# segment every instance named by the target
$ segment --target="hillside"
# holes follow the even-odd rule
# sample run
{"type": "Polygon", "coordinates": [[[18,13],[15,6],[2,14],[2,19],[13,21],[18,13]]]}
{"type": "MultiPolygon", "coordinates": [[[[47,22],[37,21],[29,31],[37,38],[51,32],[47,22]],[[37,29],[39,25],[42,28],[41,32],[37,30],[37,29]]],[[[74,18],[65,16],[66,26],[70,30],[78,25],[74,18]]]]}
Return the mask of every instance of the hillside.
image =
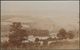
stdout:
{"type": "MultiPolygon", "coordinates": [[[[50,18],[40,17],[36,17],[28,16],[24,16],[20,17],[22,16],[18,16],[16,17],[12,17],[8,19],[7,17],[6,20],[2,20],[5,21],[7,23],[8,21],[8,23],[11,22],[20,22],[26,24],[24,25],[28,25],[28,23],[31,27],[32,28],[42,29],[46,30],[50,30],[50,31],[58,29],[56,28],[58,27],[59,29],[59,26],[57,26],[57,24],[49,19],[50,18]]],[[[6,23],[3,24],[1,25],[3,25],[6,23]]]]}
{"type": "MultiPolygon", "coordinates": [[[[72,20],[70,21],[69,17],[62,17],[62,19],[59,19],[60,17],[53,17],[52,19],[51,17],[46,17],[44,16],[43,17],[41,16],[40,18],[39,16],[14,16],[14,17],[13,16],[1,16],[2,19],[2,22],[1,22],[1,34],[2,32],[7,32],[9,30],[9,26],[12,22],[21,22],[24,27],[24,28],[27,28],[28,27],[28,28],[36,28],[36,29],[41,29],[41,30],[48,30],[53,32],[57,32],[60,28],[65,28],[66,30],[74,30],[74,31],[78,31],[79,30],[79,24],[77,19],[78,19],[78,17],[74,17],[74,18],[72,18],[72,20]],[[69,19],[69,21],[66,21],[67,19],[69,19]],[[65,18],[67,18],[65,19],[65,18]],[[61,22],[62,21],[62,22],[61,22]],[[70,21],[70,22],[69,21],[70,21]],[[72,22],[72,23],[71,23],[72,22]],[[64,24],[65,23],[65,24],[64,24]]],[[[70,17],[71,18],[71,17],[70,17]]]]}

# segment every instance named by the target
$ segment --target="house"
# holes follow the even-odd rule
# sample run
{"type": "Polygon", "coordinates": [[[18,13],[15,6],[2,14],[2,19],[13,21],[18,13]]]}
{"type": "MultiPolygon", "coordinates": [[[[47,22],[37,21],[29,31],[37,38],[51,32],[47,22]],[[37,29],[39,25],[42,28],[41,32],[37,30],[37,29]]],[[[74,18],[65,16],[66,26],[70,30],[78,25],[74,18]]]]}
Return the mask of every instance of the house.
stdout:
{"type": "Polygon", "coordinates": [[[48,30],[44,30],[32,29],[28,29],[25,31],[29,34],[28,35],[38,36],[42,37],[47,36],[49,36],[49,31],[48,30]]]}

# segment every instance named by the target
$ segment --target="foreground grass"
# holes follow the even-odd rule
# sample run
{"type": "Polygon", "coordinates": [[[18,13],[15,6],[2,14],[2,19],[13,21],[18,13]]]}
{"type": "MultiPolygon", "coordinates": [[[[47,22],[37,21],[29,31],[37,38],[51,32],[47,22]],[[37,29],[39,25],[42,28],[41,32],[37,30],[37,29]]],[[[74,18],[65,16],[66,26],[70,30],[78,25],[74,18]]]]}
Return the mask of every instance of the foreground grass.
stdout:
{"type": "Polygon", "coordinates": [[[9,47],[5,48],[6,47],[2,47],[2,50],[53,50],[58,49],[56,50],[61,49],[73,49],[78,50],[79,48],[79,40],[74,40],[76,41],[57,41],[56,43],[52,43],[49,45],[37,46],[39,47],[32,46],[26,47],[22,47],[16,48],[18,47],[11,47],[13,48],[9,47]]]}

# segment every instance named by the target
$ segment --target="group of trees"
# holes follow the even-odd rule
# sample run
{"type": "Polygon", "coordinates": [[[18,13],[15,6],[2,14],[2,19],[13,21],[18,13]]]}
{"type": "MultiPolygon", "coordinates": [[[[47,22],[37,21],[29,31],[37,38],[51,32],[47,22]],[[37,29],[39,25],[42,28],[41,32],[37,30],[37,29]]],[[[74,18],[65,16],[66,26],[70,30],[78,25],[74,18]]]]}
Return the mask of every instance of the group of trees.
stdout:
{"type": "Polygon", "coordinates": [[[12,46],[16,46],[14,45],[19,46],[21,45],[23,40],[25,40],[24,36],[25,37],[27,38],[28,35],[25,29],[22,29],[22,26],[20,22],[13,22],[12,26],[11,24],[10,26],[10,30],[11,34],[9,36],[9,42],[11,45],[12,46]]]}
{"type": "MultiPolygon", "coordinates": [[[[10,46],[17,46],[17,47],[21,45],[23,40],[25,40],[24,36],[25,37],[27,38],[28,36],[28,34],[25,29],[24,30],[20,22],[13,22],[11,26],[10,24],[10,32],[11,34],[9,36],[9,42],[10,46]]],[[[70,38],[71,40],[74,36],[74,35],[72,31],[66,32],[66,30],[64,29],[60,29],[58,34],[57,35],[58,38],[61,39],[65,39],[70,38]]],[[[37,39],[36,37],[35,42],[38,43],[39,41],[38,37],[37,39]]],[[[48,41],[44,40],[44,44],[48,41]]],[[[49,41],[51,39],[50,37],[49,41]]]]}
{"type": "Polygon", "coordinates": [[[65,39],[70,38],[68,39],[73,39],[74,37],[73,31],[66,32],[66,30],[64,29],[60,29],[58,35],[57,33],[57,37],[59,37],[59,39],[65,39]]]}

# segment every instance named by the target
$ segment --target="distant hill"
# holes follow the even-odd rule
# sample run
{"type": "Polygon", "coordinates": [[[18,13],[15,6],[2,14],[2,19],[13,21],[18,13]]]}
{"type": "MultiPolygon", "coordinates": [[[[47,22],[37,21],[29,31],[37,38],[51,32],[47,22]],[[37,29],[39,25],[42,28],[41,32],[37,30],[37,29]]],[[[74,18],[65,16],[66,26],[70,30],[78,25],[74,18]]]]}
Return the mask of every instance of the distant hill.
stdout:
{"type": "Polygon", "coordinates": [[[6,17],[6,20],[3,21],[8,22],[21,22],[27,25],[30,25],[32,29],[33,28],[40,29],[47,30],[53,31],[51,30],[56,31],[57,28],[58,30],[59,26],[57,26],[57,24],[49,19],[50,18],[44,17],[40,17],[28,16],[16,16],[14,17],[9,17],[11,18],[7,17],[9,18],[6,17]]]}
{"type": "Polygon", "coordinates": [[[45,17],[44,15],[43,17],[39,17],[39,16],[2,16],[1,20],[2,19],[2,22],[6,22],[1,25],[2,28],[1,28],[3,31],[2,32],[5,32],[6,30],[9,30],[7,28],[9,28],[9,26],[8,26],[9,24],[8,23],[12,23],[12,22],[21,22],[26,29],[27,26],[30,26],[30,28],[42,29],[41,30],[49,30],[49,31],[56,32],[63,26],[66,30],[71,30],[72,29],[72,30],[75,30],[75,29],[78,30],[79,27],[78,27],[78,23],[76,23],[76,21],[78,18],[72,18],[72,20],[69,22],[69,25],[68,25],[68,22],[66,20],[69,20],[67,18],[69,18],[69,17],[66,17],[66,19],[64,17],[61,19],[60,17],[58,18],[58,17],[55,17],[55,18],[45,17]],[[62,24],[65,23],[64,25],[60,25],[61,23],[60,23],[62,21],[62,24]],[[70,22],[73,21],[74,23],[70,23],[70,22]],[[63,22],[62,20],[64,20],[63,22]],[[64,22],[65,20],[66,22],[64,22]],[[60,19],[59,19],[60,18],[60,19]],[[60,21],[60,22],[59,21],[60,21]],[[67,24],[67,25],[66,25],[67,24]]]}

